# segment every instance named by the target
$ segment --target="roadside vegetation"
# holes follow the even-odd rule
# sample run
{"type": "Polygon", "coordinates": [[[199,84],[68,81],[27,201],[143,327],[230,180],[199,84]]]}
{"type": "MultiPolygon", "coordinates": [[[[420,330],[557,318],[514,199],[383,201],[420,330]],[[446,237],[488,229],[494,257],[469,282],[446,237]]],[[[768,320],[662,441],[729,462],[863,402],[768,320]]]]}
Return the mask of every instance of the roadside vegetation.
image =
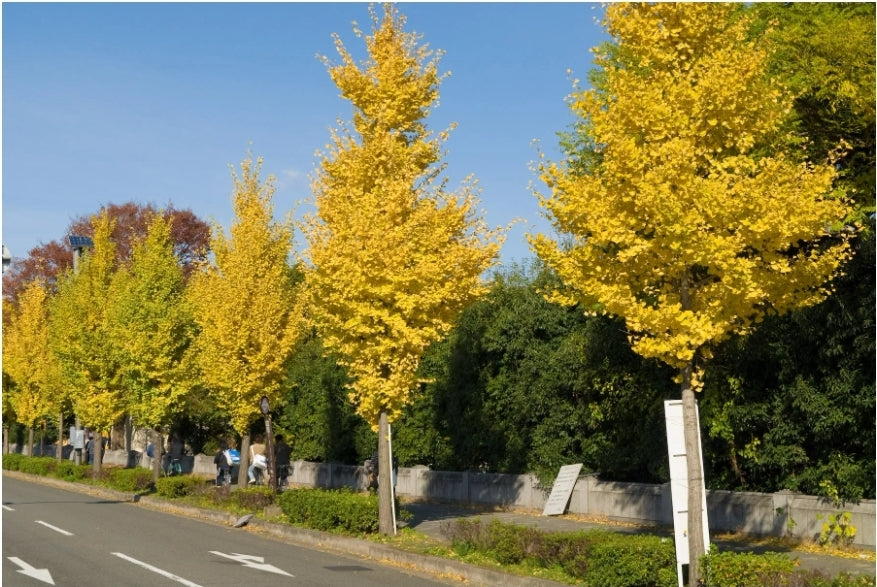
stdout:
{"type": "MultiPolygon", "coordinates": [[[[96,474],[90,465],[78,465],[48,457],[33,457],[17,454],[3,456],[3,469],[143,495],[152,494],[169,501],[194,507],[224,511],[237,515],[252,513],[268,521],[377,541],[405,550],[456,560],[521,575],[537,577],[584,587],[672,587],[677,584],[674,545],[670,538],[654,534],[627,534],[603,530],[555,533],[545,532],[527,526],[503,523],[496,520],[462,519],[447,522],[442,526],[443,541],[403,527],[396,536],[388,537],[378,533],[378,499],[375,494],[354,492],[350,490],[292,489],[275,495],[268,487],[215,488],[211,480],[191,475],[161,477],[153,484],[151,471],[141,468],[104,467],[96,474]]],[[[704,587],[875,587],[875,577],[842,573],[832,576],[822,571],[798,569],[794,557],[781,552],[753,553],[719,552],[714,545],[702,562],[704,587]]],[[[780,545],[785,550],[810,550],[825,547],[794,543],[787,540],[780,545]]],[[[397,501],[397,515],[402,522],[411,518],[411,513],[397,501]]],[[[833,547],[831,554],[842,554],[853,549],[833,547]]]]}

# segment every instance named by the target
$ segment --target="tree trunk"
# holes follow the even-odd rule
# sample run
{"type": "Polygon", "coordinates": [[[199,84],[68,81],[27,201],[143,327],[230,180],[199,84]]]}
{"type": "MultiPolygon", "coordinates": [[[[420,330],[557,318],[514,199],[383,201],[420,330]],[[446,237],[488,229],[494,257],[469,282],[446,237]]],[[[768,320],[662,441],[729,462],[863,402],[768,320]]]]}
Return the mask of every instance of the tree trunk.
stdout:
{"type": "Polygon", "coordinates": [[[96,477],[100,472],[102,463],[103,449],[103,441],[102,432],[98,429],[94,430],[93,445],[93,471],[96,477]]]}
{"type": "Polygon", "coordinates": [[[393,504],[392,467],[389,439],[389,424],[386,410],[382,410],[379,417],[378,456],[379,533],[392,537],[395,533],[395,522],[393,514],[393,504]]]}
{"type": "Polygon", "coordinates": [[[160,477],[160,473],[162,458],[161,454],[163,442],[161,436],[158,431],[154,429],[150,429],[148,433],[149,439],[153,446],[153,455],[151,463],[153,482],[155,485],[160,477]]]}
{"type": "Polygon", "coordinates": [[[34,456],[33,452],[34,441],[33,443],[34,432],[33,428],[29,427],[28,430],[28,435],[27,448],[22,452],[28,456],[34,456]]]}
{"type": "Polygon", "coordinates": [[[58,431],[58,449],[56,455],[56,460],[60,463],[63,459],[63,449],[64,447],[63,442],[64,420],[64,415],[62,410],[59,410],[58,431]]]}
{"type": "Polygon", "coordinates": [[[689,568],[688,584],[693,586],[698,584],[700,578],[699,559],[706,553],[705,548],[703,530],[703,480],[699,437],[700,433],[698,425],[697,408],[694,391],[691,386],[691,379],[694,366],[690,362],[683,371],[682,394],[683,418],[684,434],[687,465],[688,491],[688,524],[689,568]]]}
{"type": "Polygon", "coordinates": [[[238,486],[242,488],[247,487],[248,481],[249,456],[250,438],[249,432],[246,435],[242,436],[242,442],[240,450],[240,459],[238,479],[238,486]]]}

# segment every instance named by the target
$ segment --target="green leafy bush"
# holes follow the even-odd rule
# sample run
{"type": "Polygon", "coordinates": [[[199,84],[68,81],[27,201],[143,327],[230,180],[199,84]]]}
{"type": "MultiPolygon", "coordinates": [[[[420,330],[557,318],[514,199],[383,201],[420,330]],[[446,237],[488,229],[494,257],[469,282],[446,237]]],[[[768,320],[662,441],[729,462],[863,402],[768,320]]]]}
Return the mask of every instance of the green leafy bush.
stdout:
{"type": "Polygon", "coordinates": [[[10,453],[2,456],[2,468],[5,470],[10,470],[15,471],[20,470],[21,461],[27,458],[24,455],[16,453],[10,453]]]}
{"type": "Polygon", "coordinates": [[[591,546],[588,550],[588,567],[584,578],[588,584],[604,587],[649,587],[663,585],[671,586],[678,583],[673,577],[669,584],[661,582],[669,579],[666,573],[660,574],[661,569],[672,569],[675,577],[675,550],[673,542],[654,535],[631,535],[603,532],[599,539],[593,539],[591,546]]]}
{"type": "Polygon", "coordinates": [[[703,575],[706,585],[713,587],[742,587],[779,585],[793,573],[795,565],[794,561],[785,554],[771,552],[762,554],[726,552],[711,552],[703,558],[703,575]]]}
{"type": "Polygon", "coordinates": [[[108,483],[115,489],[122,491],[131,492],[144,491],[152,487],[152,472],[146,469],[139,468],[129,469],[124,469],[114,468],[108,470],[109,476],[108,483]]]}
{"type": "Polygon", "coordinates": [[[249,487],[240,489],[230,493],[231,500],[242,508],[250,510],[260,510],[274,503],[275,496],[270,487],[249,487]]]}
{"type": "Polygon", "coordinates": [[[702,558],[704,580],[707,587],[748,587],[752,585],[763,587],[875,587],[875,577],[870,575],[858,575],[842,572],[832,578],[829,574],[818,570],[805,570],[795,569],[796,562],[786,555],[779,553],[767,553],[761,554],[728,552],[720,553],[714,551],[702,558]]]}
{"type": "Polygon", "coordinates": [[[194,494],[200,487],[204,485],[204,480],[200,478],[187,475],[182,476],[166,477],[159,478],[156,484],[156,491],[159,496],[169,498],[178,498],[194,494]]]}
{"type": "Polygon", "coordinates": [[[379,508],[377,495],[361,495],[348,489],[334,490],[310,489],[295,489],[281,493],[278,503],[284,513],[293,524],[324,531],[340,531],[358,534],[376,533],[379,527],[379,508]]]}
{"type": "Polygon", "coordinates": [[[64,480],[73,482],[85,479],[88,475],[91,469],[91,465],[77,465],[71,461],[67,460],[62,460],[57,466],[54,473],[56,477],[64,480]]]}
{"type": "Polygon", "coordinates": [[[36,475],[47,476],[55,470],[57,460],[51,457],[25,457],[19,464],[18,470],[22,472],[36,475]]]}
{"type": "Polygon", "coordinates": [[[460,520],[444,525],[442,531],[459,554],[464,555],[473,552],[480,552],[505,565],[528,561],[546,568],[558,565],[570,576],[587,584],[605,587],[671,587],[677,584],[674,547],[672,541],[649,535],[628,535],[596,530],[573,533],[544,533],[532,527],[503,523],[495,519],[485,524],[477,520],[460,520]]]}

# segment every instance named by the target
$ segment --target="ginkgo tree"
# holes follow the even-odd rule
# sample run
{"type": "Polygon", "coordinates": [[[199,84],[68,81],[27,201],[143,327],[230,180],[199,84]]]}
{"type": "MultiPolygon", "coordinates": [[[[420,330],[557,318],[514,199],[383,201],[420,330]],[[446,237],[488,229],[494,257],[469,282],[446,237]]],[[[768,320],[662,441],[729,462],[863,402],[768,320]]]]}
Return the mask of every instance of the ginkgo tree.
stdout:
{"type": "MultiPolygon", "coordinates": [[[[124,386],[128,412],[136,424],[155,430],[171,424],[170,420],[193,383],[187,362],[190,345],[194,337],[194,323],[185,296],[183,269],[174,253],[174,242],[171,235],[172,219],[157,212],[149,224],[145,236],[134,243],[130,265],[121,267],[113,277],[109,326],[110,335],[117,355],[119,383],[124,386]]],[[[160,461],[154,458],[154,479],[158,478],[160,461]]],[[[161,446],[157,438],[154,445],[161,446]]]]}
{"type": "Polygon", "coordinates": [[[331,78],[353,107],[353,122],[333,131],[313,183],[316,212],[306,218],[302,228],[308,241],[306,281],[317,324],[327,347],[341,358],[351,378],[350,398],[359,413],[379,432],[380,532],[393,533],[388,427],[408,403],[418,386],[417,369],[425,348],[447,333],[461,309],[485,291],[479,277],[496,261],[503,231],[488,229],[479,214],[474,182],[468,181],[456,192],[447,191],[441,150],[448,132],[433,135],[424,122],[438,98],[440,53],[433,53],[415,33],[404,32],[405,18],[391,5],[385,4],[382,19],[373,7],[369,9],[374,31],[365,38],[368,59],[358,64],[336,34],[333,39],[341,62],[334,64],[324,58],[331,78]]]}
{"type": "Polygon", "coordinates": [[[579,118],[577,144],[588,146],[584,153],[568,150],[562,162],[541,161],[538,170],[550,192],[536,195],[559,236],[530,235],[532,248],[561,278],[565,287],[553,295],[553,299],[625,319],[633,349],[643,356],[657,358],[677,369],[683,404],[688,483],[689,581],[695,585],[699,576],[698,559],[704,552],[701,509],[702,487],[695,395],[701,387],[702,364],[711,357],[710,347],[733,333],[748,333],[765,314],[815,304],[831,292],[830,281],[850,254],[845,232],[836,230],[851,208],[834,186],[836,172],[830,161],[804,162],[800,139],[784,132],[792,96],[764,73],[771,47],[761,37],[749,38],[749,21],[736,6],[725,4],[616,4],[607,5],[605,24],[615,43],[596,50],[596,88],[574,91],[569,104],[579,118]]]}
{"type": "Polygon", "coordinates": [[[110,331],[111,284],[116,267],[115,248],[111,235],[114,223],[104,211],[92,218],[94,233],[94,248],[84,254],[77,273],[69,269],[58,282],[58,289],[50,304],[51,345],[60,363],[63,382],[69,391],[75,413],[83,425],[98,433],[94,446],[94,469],[99,470],[101,466],[101,435],[120,419],[126,406],[123,387],[119,385],[117,354],[110,331]]]}
{"type": "Polygon", "coordinates": [[[14,412],[19,422],[28,428],[28,455],[33,445],[33,430],[39,419],[54,413],[58,413],[63,406],[64,390],[61,379],[60,366],[50,344],[49,313],[49,292],[44,282],[38,279],[30,282],[21,294],[17,305],[10,307],[13,314],[4,320],[2,353],[3,357],[3,371],[10,376],[12,384],[5,389],[6,400],[14,412]]]}
{"type": "Polygon", "coordinates": [[[241,176],[234,174],[233,205],[235,217],[228,237],[221,226],[214,226],[210,244],[215,259],[190,277],[188,297],[198,330],[195,346],[196,359],[202,382],[219,409],[227,414],[233,427],[242,437],[239,483],[245,486],[250,427],[260,414],[259,399],[265,395],[275,407],[283,399],[282,387],[288,362],[305,323],[302,302],[300,281],[289,261],[292,249],[292,220],[274,221],[273,212],[274,177],[270,175],[265,182],[260,181],[261,159],[254,163],[249,155],[241,164],[241,176]]]}

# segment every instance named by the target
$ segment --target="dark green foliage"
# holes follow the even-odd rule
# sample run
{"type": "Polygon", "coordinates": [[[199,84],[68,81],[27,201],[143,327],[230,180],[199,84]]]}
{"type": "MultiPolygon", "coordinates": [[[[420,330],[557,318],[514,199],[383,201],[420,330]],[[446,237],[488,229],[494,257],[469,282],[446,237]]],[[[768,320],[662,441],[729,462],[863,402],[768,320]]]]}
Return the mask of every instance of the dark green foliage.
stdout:
{"type": "Polygon", "coordinates": [[[588,584],[606,587],[649,586],[663,585],[670,587],[676,583],[675,560],[675,550],[671,540],[654,536],[640,535],[627,535],[607,533],[600,540],[594,541],[588,553],[588,571],[586,577],[588,584]]]}
{"type": "Polygon", "coordinates": [[[327,356],[320,339],[312,333],[300,342],[292,358],[287,376],[290,391],[284,411],[276,420],[277,427],[286,432],[291,439],[292,458],[314,461],[360,463],[376,450],[377,438],[365,421],[356,414],[348,397],[346,369],[338,365],[334,357],[327,356]]]}
{"type": "Polygon", "coordinates": [[[856,240],[856,257],[847,265],[847,274],[836,281],[834,295],[817,306],[787,315],[769,317],[750,337],[733,339],[720,347],[707,371],[706,390],[701,406],[708,485],[715,488],[772,492],[787,489],[829,497],[834,490],[843,502],[875,497],[874,451],[875,443],[875,282],[874,226],[856,240]]]}
{"type": "Polygon", "coordinates": [[[55,471],[55,476],[66,481],[78,481],[86,478],[92,468],[90,465],[77,465],[68,460],[59,462],[55,471]]]}
{"type": "Polygon", "coordinates": [[[156,491],[159,496],[167,498],[178,498],[197,493],[200,488],[204,486],[205,482],[202,478],[183,475],[184,476],[164,477],[159,478],[156,484],[156,491]]]}
{"type": "Polygon", "coordinates": [[[424,463],[441,470],[476,469],[508,473],[536,472],[545,482],[553,479],[561,465],[583,461],[586,470],[597,471],[614,480],[662,481],[667,479],[662,400],[678,394],[670,372],[654,362],[642,360],[629,349],[622,324],[606,318],[587,318],[579,308],[566,308],[548,303],[541,292],[557,284],[551,274],[537,265],[497,275],[488,297],[465,310],[448,338],[430,348],[421,366],[424,379],[431,381],[393,430],[400,464],[424,463]]]}
{"type": "Polygon", "coordinates": [[[22,472],[36,475],[47,476],[55,470],[57,462],[56,459],[49,457],[26,457],[19,462],[18,470],[22,472]]]}
{"type": "Polygon", "coordinates": [[[369,534],[378,532],[378,499],[376,495],[365,495],[346,490],[294,489],[282,493],[278,500],[278,504],[291,523],[309,528],[325,531],[337,531],[358,534],[369,534]]]}
{"type": "Polygon", "coordinates": [[[875,577],[868,575],[858,575],[842,572],[833,577],[828,573],[818,570],[799,570],[795,561],[785,554],[769,552],[762,554],[725,552],[720,553],[713,551],[702,559],[703,576],[706,587],[748,587],[755,585],[762,587],[875,587],[875,577]]]}
{"type": "Polygon", "coordinates": [[[115,489],[127,492],[138,492],[147,490],[152,487],[152,471],[144,468],[123,469],[117,468],[106,469],[109,474],[109,485],[115,489]]]}
{"type": "Polygon", "coordinates": [[[5,470],[9,470],[16,471],[20,470],[21,465],[24,460],[28,458],[24,455],[15,453],[8,454],[2,455],[2,468],[5,470]]]}
{"type": "Polygon", "coordinates": [[[676,584],[675,552],[672,541],[655,536],[619,534],[597,530],[574,533],[544,533],[534,528],[492,520],[487,524],[477,520],[459,520],[443,525],[442,530],[460,556],[475,552],[489,556],[501,564],[519,564],[527,561],[543,567],[559,566],[572,578],[589,585],[604,587],[671,587],[676,584]]]}

